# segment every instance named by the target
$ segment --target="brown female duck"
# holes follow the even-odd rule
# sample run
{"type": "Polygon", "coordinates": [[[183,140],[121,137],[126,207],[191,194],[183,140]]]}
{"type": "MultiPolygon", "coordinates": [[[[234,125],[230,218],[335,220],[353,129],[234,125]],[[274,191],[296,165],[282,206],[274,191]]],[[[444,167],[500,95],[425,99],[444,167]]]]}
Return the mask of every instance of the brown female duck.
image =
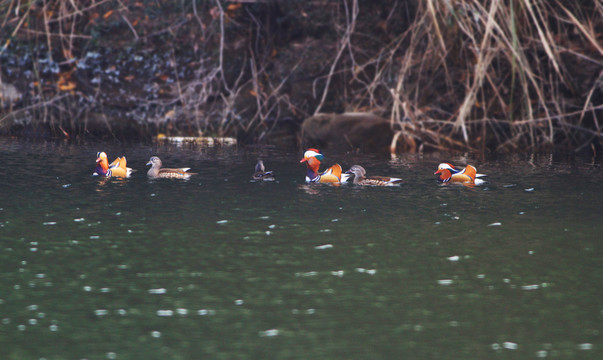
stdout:
{"type": "Polygon", "coordinates": [[[403,180],[399,178],[388,177],[382,176],[374,176],[366,177],[366,170],[362,166],[358,165],[353,165],[346,173],[355,175],[354,176],[353,184],[357,185],[374,186],[394,186],[399,185],[403,180]]]}
{"type": "Polygon", "coordinates": [[[146,166],[151,165],[151,167],[147,173],[148,177],[153,178],[175,178],[186,179],[190,178],[190,176],[196,174],[187,172],[191,168],[162,168],[162,161],[156,156],[152,156],[146,166]]]}

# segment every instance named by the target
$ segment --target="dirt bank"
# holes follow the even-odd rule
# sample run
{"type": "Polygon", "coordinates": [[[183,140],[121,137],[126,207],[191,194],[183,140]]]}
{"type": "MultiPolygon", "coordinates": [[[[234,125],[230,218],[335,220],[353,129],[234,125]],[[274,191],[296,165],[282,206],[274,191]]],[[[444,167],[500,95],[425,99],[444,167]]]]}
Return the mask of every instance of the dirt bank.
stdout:
{"type": "Polygon", "coordinates": [[[116,138],[121,140],[149,138],[157,134],[235,136],[243,143],[296,144],[302,121],[318,113],[371,112],[389,121],[386,137],[402,130],[409,141],[427,145],[422,148],[504,151],[550,147],[597,150],[601,146],[600,120],[603,115],[603,53],[600,36],[603,32],[603,10],[598,1],[557,1],[546,4],[523,4],[468,0],[436,3],[434,8],[417,1],[277,1],[196,1],[138,0],[89,2],[64,0],[23,4],[14,0],[1,3],[2,13],[9,14],[1,21],[0,76],[0,134],[49,138],[116,138]]]}

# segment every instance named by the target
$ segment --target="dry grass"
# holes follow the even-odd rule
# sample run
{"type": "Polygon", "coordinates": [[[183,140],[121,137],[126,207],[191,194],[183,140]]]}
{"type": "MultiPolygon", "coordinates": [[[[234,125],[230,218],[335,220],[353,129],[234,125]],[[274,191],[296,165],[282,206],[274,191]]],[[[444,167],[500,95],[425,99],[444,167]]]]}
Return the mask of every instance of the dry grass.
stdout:
{"type": "MultiPolygon", "coordinates": [[[[269,120],[290,116],[301,117],[323,111],[352,110],[373,111],[390,118],[392,125],[415,151],[421,148],[487,150],[532,149],[558,145],[581,149],[602,141],[599,120],[603,113],[603,45],[603,7],[600,0],[581,1],[475,0],[376,1],[374,8],[383,12],[378,22],[374,23],[367,5],[356,0],[302,2],[270,4],[254,0],[227,3],[216,0],[203,2],[72,0],[26,2],[7,0],[0,3],[1,56],[19,43],[45,50],[33,52],[32,80],[21,104],[1,113],[0,128],[31,120],[47,124],[60,135],[88,131],[92,123],[103,123],[111,131],[108,110],[126,106],[117,100],[108,101],[103,94],[125,89],[129,92],[127,119],[152,133],[159,131],[186,133],[249,134],[256,141],[263,141],[270,136],[269,120]],[[80,62],[92,48],[134,48],[127,56],[154,51],[165,54],[163,67],[150,74],[155,79],[139,79],[143,74],[121,74],[116,85],[106,80],[93,84],[82,84],[80,62]],[[306,21],[307,28],[328,27],[318,49],[307,47],[300,51],[295,45],[277,38],[286,36],[272,27],[276,17],[306,21]],[[329,52],[329,61],[314,78],[306,99],[295,98],[293,94],[308,67],[307,60],[317,55],[311,51],[329,52]],[[38,66],[41,62],[54,65],[57,71],[48,75],[38,66]],[[182,48],[190,49],[191,61],[183,61],[182,48]],[[144,93],[136,87],[156,88],[144,93]],[[287,53],[293,61],[283,62],[287,53]]],[[[0,83],[7,78],[0,73],[0,83]]]]}
{"type": "Polygon", "coordinates": [[[597,118],[603,115],[601,103],[593,102],[593,96],[601,87],[603,64],[600,40],[603,27],[603,10],[599,1],[577,3],[569,1],[531,1],[523,0],[501,1],[454,0],[444,1],[428,0],[420,3],[413,24],[384,54],[391,60],[383,65],[372,82],[387,88],[389,82],[380,76],[394,68],[398,69],[396,85],[388,90],[392,98],[390,103],[372,103],[373,107],[386,107],[394,125],[400,125],[423,140],[425,145],[439,148],[451,146],[450,139],[461,139],[464,148],[484,148],[494,143],[498,149],[539,148],[569,140],[577,149],[589,144],[595,139],[601,140],[597,118]],[[395,52],[403,54],[398,57],[391,55],[395,52]],[[433,131],[440,135],[434,138],[433,131]],[[589,116],[588,124],[583,120],[589,116]]]}

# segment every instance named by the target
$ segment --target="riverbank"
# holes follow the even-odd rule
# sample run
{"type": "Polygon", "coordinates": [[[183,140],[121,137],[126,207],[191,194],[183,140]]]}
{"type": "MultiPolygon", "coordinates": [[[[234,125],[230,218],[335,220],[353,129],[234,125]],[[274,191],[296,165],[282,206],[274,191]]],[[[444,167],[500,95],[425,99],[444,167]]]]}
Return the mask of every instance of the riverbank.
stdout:
{"type": "Polygon", "coordinates": [[[559,1],[543,4],[485,2],[470,0],[442,2],[339,1],[284,2],[280,1],[195,2],[175,4],[170,1],[101,1],[93,3],[62,1],[21,4],[15,0],[2,3],[0,10],[8,15],[0,23],[3,36],[0,51],[0,135],[42,138],[149,139],[160,133],[169,135],[235,137],[241,144],[299,144],[302,121],[318,113],[369,112],[389,121],[391,132],[399,134],[404,141],[400,151],[443,149],[505,152],[548,148],[600,152],[602,141],[599,120],[603,115],[603,55],[600,36],[603,32],[603,10],[597,1],[559,1]]]}

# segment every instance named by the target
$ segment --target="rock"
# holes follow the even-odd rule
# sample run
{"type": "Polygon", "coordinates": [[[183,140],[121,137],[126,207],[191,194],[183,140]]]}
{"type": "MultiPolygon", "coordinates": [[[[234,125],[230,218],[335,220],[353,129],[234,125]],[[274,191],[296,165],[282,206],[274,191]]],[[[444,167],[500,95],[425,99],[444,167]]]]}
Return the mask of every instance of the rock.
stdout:
{"type": "Polygon", "coordinates": [[[326,114],[322,113],[308,118],[302,123],[302,144],[306,147],[316,147],[321,149],[325,148],[341,150],[359,150],[365,152],[389,152],[392,139],[395,133],[392,129],[389,121],[377,115],[370,113],[358,113],[326,114]]]}

